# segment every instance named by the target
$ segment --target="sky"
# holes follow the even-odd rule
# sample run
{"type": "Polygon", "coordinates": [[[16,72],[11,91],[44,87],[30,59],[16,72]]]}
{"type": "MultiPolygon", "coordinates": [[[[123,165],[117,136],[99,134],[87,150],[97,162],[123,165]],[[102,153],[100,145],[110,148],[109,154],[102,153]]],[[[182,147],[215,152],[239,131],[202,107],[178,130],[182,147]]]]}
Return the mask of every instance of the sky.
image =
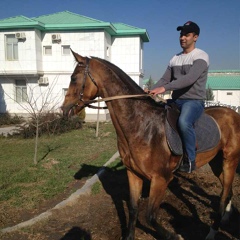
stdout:
{"type": "Polygon", "coordinates": [[[68,11],[88,17],[107,22],[118,23],[124,23],[136,27],[146,29],[150,38],[150,42],[144,43],[144,56],[143,60],[144,74],[144,79],[151,77],[154,80],[159,80],[165,71],[172,56],[181,51],[179,43],[179,32],[176,30],[177,26],[181,25],[190,20],[197,23],[200,28],[200,35],[198,39],[196,47],[200,48],[208,53],[210,58],[210,70],[240,70],[240,0],[183,0],[185,1],[174,0],[78,0],[0,0],[0,19],[22,15],[30,18],[64,11],[68,11]]]}

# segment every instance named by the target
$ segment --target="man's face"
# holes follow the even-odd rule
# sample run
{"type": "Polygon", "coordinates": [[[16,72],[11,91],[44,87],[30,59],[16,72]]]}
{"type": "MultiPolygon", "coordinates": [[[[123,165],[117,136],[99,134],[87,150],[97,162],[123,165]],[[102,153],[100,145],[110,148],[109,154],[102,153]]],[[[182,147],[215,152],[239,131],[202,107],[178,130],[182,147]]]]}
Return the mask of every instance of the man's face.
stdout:
{"type": "Polygon", "coordinates": [[[195,42],[197,41],[198,35],[197,35],[194,33],[187,33],[181,32],[180,35],[180,44],[183,49],[187,49],[194,48],[195,46],[195,42]]]}

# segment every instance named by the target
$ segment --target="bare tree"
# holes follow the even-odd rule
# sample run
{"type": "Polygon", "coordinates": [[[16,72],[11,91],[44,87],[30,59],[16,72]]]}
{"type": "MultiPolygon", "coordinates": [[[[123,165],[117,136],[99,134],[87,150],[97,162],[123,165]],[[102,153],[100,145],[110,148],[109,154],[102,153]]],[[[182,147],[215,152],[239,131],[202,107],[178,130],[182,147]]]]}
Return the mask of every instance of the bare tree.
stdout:
{"type": "MultiPolygon", "coordinates": [[[[44,114],[48,112],[56,112],[58,108],[57,106],[61,100],[61,94],[62,93],[53,95],[53,90],[56,85],[58,78],[59,77],[55,77],[54,81],[49,85],[41,87],[37,83],[33,88],[26,77],[25,81],[26,79],[27,93],[21,93],[26,95],[24,97],[23,95],[24,101],[19,103],[16,99],[16,95],[13,97],[9,95],[5,90],[4,93],[10,99],[11,99],[19,105],[28,115],[31,120],[28,124],[32,124],[35,128],[35,144],[34,149],[35,147],[34,154],[34,164],[37,164],[38,141],[39,137],[39,128],[42,124],[46,124],[46,122],[41,122],[40,120],[43,115],[44,114]]],[[[17,94],[17,92],[14,93],[17,94]]]]}
{"type": "Polygon", "coordinates": [[[155,82],[151,77],[151,75],[149,79],[146,83],[145,89],[146,88],[150,90],[153,86],[155,83],[155,82]]]}

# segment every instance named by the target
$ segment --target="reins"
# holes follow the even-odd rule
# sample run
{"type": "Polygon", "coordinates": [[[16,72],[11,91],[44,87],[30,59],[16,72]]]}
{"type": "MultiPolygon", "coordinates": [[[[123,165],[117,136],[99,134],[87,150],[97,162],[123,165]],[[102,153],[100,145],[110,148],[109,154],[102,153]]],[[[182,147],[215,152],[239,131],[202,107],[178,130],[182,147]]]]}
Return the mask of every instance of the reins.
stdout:
{"type": "Polygon", "coordinates": [[[100,102],[105,102],[113,100],[122,99],[132,98],[143,97],[152,97],[152,95],[148,94],[137,94],[135,95],[125,95],[115,96],[104,98],[91,100],[85,101],[83,102],[85,106],[90,107],[88,108],[105,109],[108,107],[99,107],[90,105],[90,104],[100,102]]]}

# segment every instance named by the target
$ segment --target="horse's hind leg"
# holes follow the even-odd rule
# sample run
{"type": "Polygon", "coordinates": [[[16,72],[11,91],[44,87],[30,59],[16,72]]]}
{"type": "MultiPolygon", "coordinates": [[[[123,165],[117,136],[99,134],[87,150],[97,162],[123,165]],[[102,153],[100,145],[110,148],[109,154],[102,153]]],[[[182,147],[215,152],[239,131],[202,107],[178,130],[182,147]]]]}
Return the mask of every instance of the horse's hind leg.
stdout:
{"type": "Polygon", "coordinates": [[[134,240],[135,238],[135,229],[138,216],[138,210],[139,200],[141,195],[143,183],[143,180],[137,176],[129,170],[127,170],[128,179],[129,183],[130,195],[129,217],[128,230],[128,232],[125,239],[128,240],[134,240]]]}
{"type": "MultiPolygon", "coordinates": [[[[218,213],[208,235],[207,234],[206,240],[210,240],[214,239],[215,235],[217,232],[220,226],[221,222],[226,222],[228,221],[231,210],[231,199],[233,194],[232,191],[232,185],[239,160],[238,156],[232,157],[228,156],[228,158],[223,160],[222,170],[224,171],[219,171],[219,160],[217,163],[217,158],[215,158],[211,163],[210,161],[210,165],[214,173],[219,179],[221,183],[223,188],[222,190],[219,209],[218,213]]],[[[218,157],[220,156],[219,154],[218,157]]]]}
{"type": "Polygon", "coordinates": [[[147,213],[147,220],[148,224],[152,226],[157,232],[159,236],[166,240],[178,240],[182,239],[182,237],[173,233],[170,232],[165,229],[158,223],[157,218],[158,213],[160,205],[164,197],[165,193],[166,190],[171,179],[172,178],[167,179],[161,176],[157,176],[153,178],[152,178],[151,182],[149,199],[147,213]]]}

